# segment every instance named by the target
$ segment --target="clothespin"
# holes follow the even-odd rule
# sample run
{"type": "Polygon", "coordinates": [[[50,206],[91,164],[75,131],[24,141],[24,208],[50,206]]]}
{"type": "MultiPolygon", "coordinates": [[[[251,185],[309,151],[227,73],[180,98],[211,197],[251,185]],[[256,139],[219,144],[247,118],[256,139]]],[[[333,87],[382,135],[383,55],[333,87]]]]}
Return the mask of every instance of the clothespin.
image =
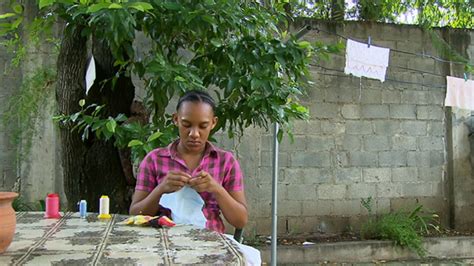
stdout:
{"type": "Polygon", "coordinates": [[[464,73],[464,79],[466,83],[468,79],[467,77],[467,73],[464,73]]]}
{"type": "Polygon", "coordinates": [[[370,48],[371,44],[371,37],[369,34],[368,39],[368,46],[366,47],[370,48]]]}

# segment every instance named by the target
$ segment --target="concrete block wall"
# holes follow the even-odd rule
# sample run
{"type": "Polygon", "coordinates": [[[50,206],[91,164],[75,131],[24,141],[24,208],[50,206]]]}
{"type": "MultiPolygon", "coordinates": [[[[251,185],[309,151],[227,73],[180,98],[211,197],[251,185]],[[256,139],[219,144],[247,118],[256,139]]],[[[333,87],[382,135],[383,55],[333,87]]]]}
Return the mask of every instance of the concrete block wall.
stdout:
{"type": "MultiPolygon", "coordinates": [[[[8,191],[13,188],[17,179],[16,147],[12,143],[12,129],[17,126],[15,124],[11,124],[7,127],[0,118],[0,191],[8,191]]],[[[11,67],[10,62],[12,58],[11,56],[3,46],[0,46],[0,115],[4,113],[7,109],[7,102],[18,89],[22,75],[21,70],[18,68],[11,67]]],[[[0,2],[0,13],[6,12],[8,4],[7,2],[0,2]]]]}
{"type": "MultiPolygon", "coordinates": [[[[385,82],[364,78],[360,79],[343,73],[345,62],[344,54],[331,56],[331,61],[312,61],[311,73],[313,84],[302,101],[310,108],[311,119],[307,122],[297,121],[295,125],[295,143],[290,143],[287,138],[281,143],[279,156],[278,225],[279,233],[339,232],[346,230],[356,230],[366,218],[367,212],[361,205],[361,199],[373,197],[373,209],[376,214],[388,213],[395,210],[412,208],[418,203],[439,214],[443,225],[449,225],[450,209],[450,197],[447,170],[448,165],[447,128],[453,126],[446,121],[444,99],[446,91],[446,75],[450,75],[449,68],[428,57],[410,55],[391,51],[390,60],[385,82]]],[[[239,151],[246,176],[247,194],[251,216],[247,234],[271,234],[271,164],[272,134],[258,129],[250,129],[243,138],[239,151]]],[[[312,25],[321,31],[312,30],[304,38],[310,41],[320,41],[331,43],[345,40],[327,32],[333,32],[364,43],[370,34],[374,45],[416,53],[439,56],[430,43],[429,37],[416,27],[378,24],[352,23],[337,26],[316,23],[312,25]]],[[[466,205],[473,206],[473,198],[462,196],[466,205]]],[[[470,168],[469,163],[457,168],[470,168]]],[[[466,145],[463,139],[457,145],[466,145]]],[[[227,148],[235,145],[235,140],[227,148]]],[[[464,190],[474,189],[470,186],[464,190]]]]}

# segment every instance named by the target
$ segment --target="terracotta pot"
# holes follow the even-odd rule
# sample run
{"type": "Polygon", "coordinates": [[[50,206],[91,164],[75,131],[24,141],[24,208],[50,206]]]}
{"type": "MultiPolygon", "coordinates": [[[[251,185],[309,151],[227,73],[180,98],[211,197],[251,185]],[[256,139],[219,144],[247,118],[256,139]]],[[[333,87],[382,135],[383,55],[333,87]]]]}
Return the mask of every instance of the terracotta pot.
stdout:
{"type": "Polygon", "coordinates": [[[19,194],[12,192],[0,192],[0,254],[6,250],[10,244],[13,238],[15,232],[16,222],[16,217],[14,209],[12,207],[12,202],[19,194]]]}

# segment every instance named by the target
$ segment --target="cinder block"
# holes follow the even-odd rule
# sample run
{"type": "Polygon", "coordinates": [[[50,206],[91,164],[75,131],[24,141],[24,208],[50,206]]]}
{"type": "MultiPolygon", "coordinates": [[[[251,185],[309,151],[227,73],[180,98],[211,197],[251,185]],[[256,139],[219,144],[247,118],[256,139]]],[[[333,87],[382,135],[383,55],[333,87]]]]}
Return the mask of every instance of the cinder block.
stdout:
{"type": "Polygon", "coordinates": [[[418,172],[416,167],[402,167],[398,168],[392,168],[392,181],[397,182],[417,182],[418,180],[418,172]]]}
{"type": "Polygon", "coordinates": [[[287,187],[287,197],[289,200],[302,201],[309,199],[316,199],[316,185],[293,183],[295,184],[289,184],[287,187]]]}
{"type": "Polygon", "coordinates": [[[349,161],[348,153],[343,151],[335,151],[331,153],[332,157],[332,162],[331,162],[334,167],[348,167],[350,166],[349,161]]]}
{"type": "Polygon", "coordinates": [[[336,215],[346,217],[354,216],[362,214],[361,213],[361,207],[360,200],[356,199],[349,199],[347,200],[335,200],[333,204],[334,204],[334,212],[333,210],[334,215],[336,215]]]}
{"type": "MultiPolygon", "coordinates": [[[[302,97],[301,99],[306,102],[308,102],[312,104],[315,104],[322,103],[325,98],[325,92],[326,90],[320,87],[323,82],[315,80],[312,80],[316,83],[311,88],[307,90],[307,96],[302,97]]],[[[315,72],[311,72],[311,77],[318,76],[322,76],[315,72]]],[[[311,114],[312,116],[312,111],[311,114]]]]}
{"type": "Polygon", "coordinates": [[[441,182],[445,173],[442,166],[437,166],[433,167],[418,167],[418,175],[420,180],[430,182],[441,182]]]}
{"type": "Polygon", "coordinates": [[[389,116],[389,107],[386,105],[362,105],[361,108],[361,117],[364,118],[374,119],[379,118],[388,118],[389,116]]]}
{"type": "Polygon", "coordinates": [[[407,156],[407,162],[408,166],[426,167],[430,166],[431,160],[430,152],[424,151],[408,151],[407,156]]]}
{"type": "MultiPolygon", "coordinates": [[[[434,72],[434,67],[433,60],[428,58],[417,57],[413,57],[408,60],[408,67],[414,69],[415,69],[426,72],[434,72]]],[[[418,34],[418,36],[421,36],[421,34],[418,34]]]]}
{"type": "Polygon", "coordinates": [[[396,198],[390,199],[391,210],[394,211],[407,211],[411,210],[418,205],[419,201],[418,202],[418,198],[412,197],[406,198],[396,198]]]}
{"type": "Polygon", "coordinates": [[[279,201],[278,204],[278,210],[280,215],[283,216],[301,216],[302,214],[302,203],[301,201],[291,200],[287,200],[285,201],[279,201]]]}
{"type": "Polygon", "coordinates": [[[366,151],[383,151],[390,150],[390,145],[389,138],[386,136],[366,135],[364,137],[363,135],[364,149],[366,151]]]}
{"type": "Polygon", "coordinates": [[[429,136],[445,136],[446,128],[445,124],[442,122],[432,121],[427,123],[427,132],[429,136]]]}
{"type": "Polygon", "coordinates": [[[305,184],[310,185],[323,183],[327,183],[333,180],[333,170],[330,168],[286,168],[285,171],[285,182],[289,184],[305,184]]]}
{"type": "Polygon", "coordinates": [[[406,166],[407,164],[407,152],[403,151],[381,151],[383,152],[379,152],[379,165],[383,167],[386,166],[390,166],[394,167],[399,166],[406,166]]]}
{"type": "Polygon", "coordinates": [[[362,146],[361,144],[362,142],[362,137],[359,135],[344,135],[343,138],[342,145],[342,149],[348,151],[360,151],[362,146]]]}
{"type": "Polygon", "coordinates": [[[408,197],[423,196],[434,196],[432,185],[434,183],[423,182],[425,183],[406,183],[402,185],[402,196],[408,197]]]}
{"type": "MultiPolygon", "coordinates": [[[[261,161],[260,166],[267,167],[271,167],[273,164],[273,152],[269,151],[262,151],[261,154],[261,161]]],[[[289,158],[288,153],[282,151],[278,153],[278,158],[279,166],[282,167],[288,167],[289,165],[289,158]]]]}
{"type": "Polygon", "coordinates": [[[319,199],[341,199],[345,198],[346,192],[346,185],[342,184],[322,184],[317,187],[317,194],[319,199]]]}
{"type": "Polygon", "coordinates": [[[429,136],[431,137],[418,137],[418,146],[420,150],[425,151],[437,150],[439,151],[444,150],[445,146],[444,139],[443,137],[433,137],[429,136]]]}
{"type": "Polygon", "coordinates": [[[385,104],[399,104],[401,101],[401,93],[400,91],[390,90],[383,90],[382,93],[382,103],[385,104]]]}
{"type": "Polygon", "coordinates": [[[412,105],[399,105],[391,104],[390,107],[390,118],[399,119],[416,119],[416,106],[412,105]]]}
{"type": "MultiPolygon", "coordinates": [[[[366,89],[362,89],[360,92],[360,101],[358,101],[359,103],[366,104],[382,104],[382,91],[380,90],[366,89]]],[[[350,89],[353,90],[353,88],[350,89]]]]}
{"type": "Polygon", "coordinates": [[[349,157],[349,165],[352,166],[359,166],[374,167],[378,165],[378,157],[376,152],[350,152],[348,153],[349,157]]]}
{"type": "Polygon", "coordinates": [[[400,197],[402,194],[402,183],[377,183],[376,186],[377,194],[377,198],[393,198],[400,197]]]}
{"type": "Polygon", "coordinates": [[[441,106],[435,106],[429,105],[431,106],[417,106],[417,119],[424,120],[437,120],[439,121],[443,120],[444,116],[444,112],[441,106]]]}
{"type": "Polygon", "coordinates": [[[343,118],[348,119],[360,119],[360,105],[348,104],[344,104],[346,105],[343,105],[341,110],[342,116],[343,118]]]}
{"type": "Polygon", "coordinates": [[[290,165],[293,167],[328,167],[331,165],[330,160],[330,153],[328,152],[309,152],[303,153],[300,152],[296,153],[291,153],[290,158],[290,165]]]}
{"type": "MultiPolygon", "coordinates": [[[[306,150],[306,137],[304,136],[294,136],[293,141],[288,137],[284,137],[281,142],[279,148],[280,146],[280,150],[285,151],[302,151],[306,150]]],[[[273,147],[273,137],[272,135],[271,142],[272,140],[271,147],[273,147]]]]}
{"type": "Polygon", "coordinates": [[[363,182],[370,183],[380,183],[389,182],[391,179],[391,169],[389,168],[364,168],[362,171],[363,182]]]}
{"type": "Polygon", "coordinates": [[[360,168],[337,168],[335,169],[336,175],[336,183],[338,184],[342,184],[347,183],[351,184],[355,182],[360,182],[362,177],[362,169],[360,168]]]}
{"type": "Polygon", "coordinates": [[[389,120],[383,120],[381,121],[373,121],[372,123],[374,128],[375,134],[380,135],[395,135],[401,132],[400,122],[399,121],[389,120]]]}
{"type": "Polygon", "coordinates": [[[341,135],[345,133],[345,126],[343,123],[331,121],[322,121],[321,124],[321,126],[323,134],[328,135],[334,136],[335,135],[341,135]]]}
{"type": "Polygon", "coordinates": [[[355,100],[354,99],[355,90],[352,88],[344,86],[339,86],[335,85],[337,86],[331,86],[327,89],[326,94],[325,100],[330,103],[351,103],[355,100]]]}
{"type": "Polygon", "coordinates": [[[310,111],[311,117],[316,118],[339,118],[340,116],[339,109],[339,105],[335,104],[327,103],[315,103],[310,105],[310,111]]]}
{"type": "Polygon", "coordinates": [[[445,164],[445,152],[444,150],[442,151],[430,151],[430,166],[433,167],[437,166],[441,166],[445,164]]]}
{"type": "Polygon", "coordinates": [[[302,202],[303,208],[303,215],[308,216],[316,215],[317,216],[331,215],[333,213],[334,209],[334,200],[310,200],[312,201],[307,200],[302,202]]]}
{"type": "MultiPolygon", "coordinates": [[[[259,167],[258,172],[258,182],[260,184],[268,184],[268,185],[272,183],[273,167],[259,167]]],[[[278,172],[278,177],[279,181],[284,181],[286,178],[285,168],[280,168],[278,172]]]]}
{"type": "Polygon", "coordinates": [[[370,121],[346,121],[346,131],[345,129],[346,134],[353,135],[363,135],[372,134],[373,132],[372,126],[370,121]]]}
{"type": "Polygon", "coordinates": [[[359,199],[364,199],[370,197],[375,198],[376,196],[376,185],[373,183],[355,183],[347,186],[347,197],[350,199],[359,199]]]}
{"type": "Polygon", "coordinates": [[[293,122],[293,134],[298,135],[312,135],[321,133],[321,121],[315,120],[301,121],[303,120],[297,120],[293,122]]]}
{"type": "Polygon", "coordinates": [[[307,151],[313,152],[320,151],[329,151],[335,147],[334,138],[335,137],[311,136],[307,136],[305,140],[307,149],[307,151]]]}
{"type": "Polygon", "coordinates": [[[406,135],[415,136],[422,136],[426,135],[427,131],[427,123],[423,121],[403,121],[405,122],[401,122],[401,133],[406,135]]]}
{"type": "Polygon", "coordinates": [[[392,149],[395,150],[402,150],[413,151],[417,150],[417,137],[403,136],[394,136],[390,139],[392,139],[392,149]]]}
{"type": "Polygon", "coordinates": [[[375,213],[379,215],[381,214],[385,214],[390,212],[390,199],[386,198],[378,198],[376,199],[375,200],[375,213]]]}

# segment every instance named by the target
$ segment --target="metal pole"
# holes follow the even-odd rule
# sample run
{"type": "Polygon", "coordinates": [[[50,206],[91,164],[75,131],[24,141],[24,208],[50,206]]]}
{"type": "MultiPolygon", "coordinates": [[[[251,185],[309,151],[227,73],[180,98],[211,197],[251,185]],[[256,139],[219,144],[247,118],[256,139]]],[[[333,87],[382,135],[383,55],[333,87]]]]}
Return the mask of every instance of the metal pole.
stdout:
{"type": "Polygon", "coordinates": [[[279,144],[277,136],[279,129],[279,125],[276,121],[274,124],[273,148],[273,162],[272,185],[272,222],[271,251],[271,266],[277,266],[277,196],[278,174],[278,162],[279,144]]]}

